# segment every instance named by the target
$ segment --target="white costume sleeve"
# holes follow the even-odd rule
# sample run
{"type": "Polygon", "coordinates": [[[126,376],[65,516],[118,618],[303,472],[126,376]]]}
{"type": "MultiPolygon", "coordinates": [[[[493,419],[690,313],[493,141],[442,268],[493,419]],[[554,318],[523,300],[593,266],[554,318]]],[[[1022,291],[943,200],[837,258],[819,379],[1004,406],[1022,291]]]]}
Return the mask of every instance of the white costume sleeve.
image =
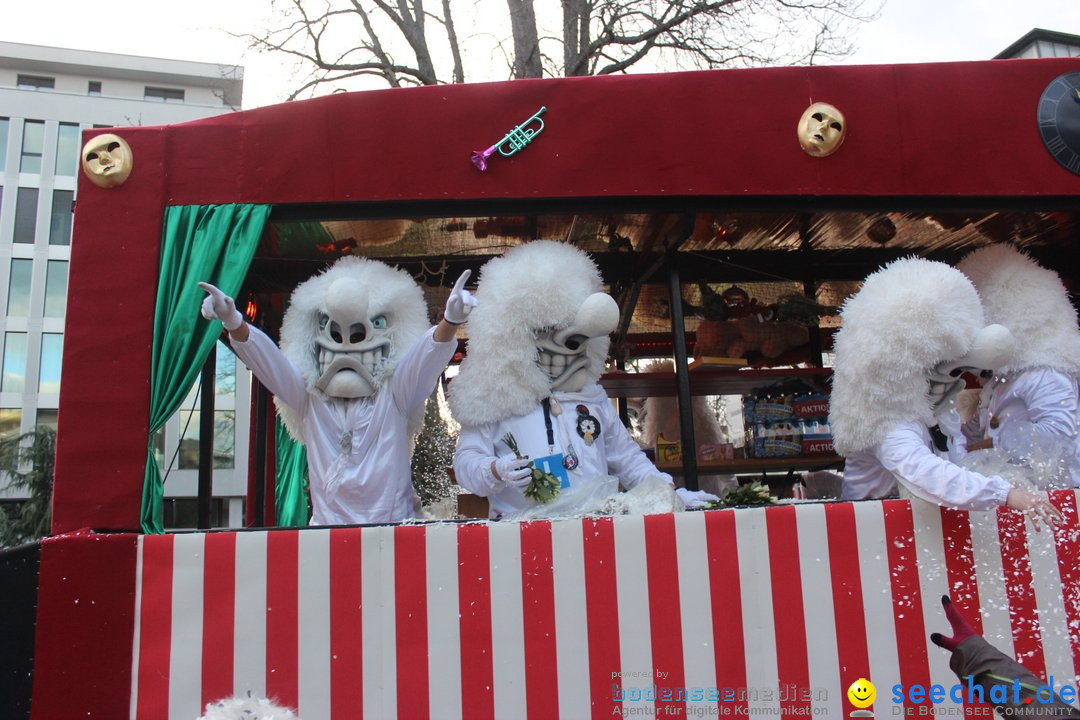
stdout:
{"type": "Polygon", "coordinates": [[[601,405],[603,417],[601,421],[606,430],[603,436],[609,471],[618,477],[624,488],[629,489],[648,477],[658,477],[670,484],[674,484],[672,477],[667,473],[660,471],[649,459],[630,435],[605,395],[605,400],[601,405]]]}
{"type": "Polygon", "coordinates": [[[267,335],[257,328],[248,324],[249,336],[246,342],[232,342],[232,348],[235,353],[270,392],[292,408],[300,412],[308,398],[306,385],[300,373],[288,360],[282,351],[267,335]]]}
{"type": "Polygon", "coordinates": [[[874,450],[874,454],[881,463],[910,492],[921,499],[951,508],[974,510],[985,510],[1004,504],[1011,486],[1008,482],[997,476],[989,477],[967,470],[935,454],[931,449],[928,431],[921,424],[912,421],[897,424],[874,450]]]}
{"type": "Polygon", "coordinates": [[[464,489],[476,495],[487,497],[497,493],[506,487],[504,483],[495,477],[491,470],[495,441],[498,430],[497,424],[485,424],[468,428],[462,427],[459,434],[458,443],[453,462],[456,482],[464,489]]]}
{"type": "Polygon", "coordinates": [[[1077,381],[1067,374],[1047,368],[1038,368],[1024,371],[1014,380],[1002,405],[1006,415],[997,432],[991,431],[995,445],[1010,455],[1030,453],[1033,446],[1041,448],[1047,455],[1056,456],[1068,447],[1068,453],[1076,441],[1078,430],[1077,424],[1078,402],[1077,381]],[[1026,408],[1026,419],[1021,412],[1015,417],[1008,417],[1008,407],[1014,403],[1022,403],[1026,408]]]}
{"type": "Polygon", "coordinates": [[[431,394],[439,377],[447,367],[457,348],[456,338],[446,342],[436,342],[433,337],[436,328],[432,327],[405,353],[395,368],[389,384],[398,407],[404,415],[409,416],[422,405],[431,394]]]}

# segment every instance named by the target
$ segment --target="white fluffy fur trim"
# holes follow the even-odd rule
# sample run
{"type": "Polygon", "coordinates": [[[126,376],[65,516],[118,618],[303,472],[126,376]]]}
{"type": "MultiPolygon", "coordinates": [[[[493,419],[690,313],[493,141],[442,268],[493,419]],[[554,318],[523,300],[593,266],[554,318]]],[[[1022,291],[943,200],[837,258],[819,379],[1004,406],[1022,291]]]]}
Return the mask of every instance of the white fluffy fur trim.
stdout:
{"type": "Polygon", "coordinates": [[[898,259],[870,275],[856,294],[847,299],[841,311],[842,325],[834,340],[835,360],[830,406],[830,423],[837,452],[844,454],[874,447],[895,423],[911,419],[933,425],[933,409],[929,399],[928,371],[939,363],[964,356],[984,322],[982,308],[973,284],[960,272],[947,264],[918,258],[898,259]]]}
{"type": "MultiPolygon", "coordinates": [[[[300,372],[310,392],[321,394],[314,386],[319,376],[316,345],[319,312],[326,312],[327,289],[339,278],[350,277],[361,283],[368,293],[369,316],[385,315],[391,340],[391,348],[381,380],[390,375],[402,355],[427,331],[429,324],[427,307],[422,289],[408,273],[381,262],[347,255],[322,272],[298,285],[293,292],[282,322],[280,346],[287,358],[300,372]]],[[[276,403],[278,412],[291,436],[303,442],[303,431],[301,419],[283,403],[276,403]]]]}
{"type": "Polygon", "coordinates": [[[1077,313],[1059,276],[1054,272],[1041,266],[1027,255],[1008,245],[991,245],[979,249],[966,256],[956,267],[972,280],[980,296],[988,322],[1002,324],[1010,330],[1016,343],[1015,357],[1005,370],[1018,371],[1037,366],[1045,366],[1080,377],[1080,329],[1077,324],[1077,313]]]}
{"type": "MultiPolygon", "coordinates": [[[[536,332],[545,328],[568,327],[583,303],[591,294],[604,291],[597,266],[584,251],[564,243],[542,240],[519,245],[481,267],[477,290],[478,305],[470,315],[467,328],[469,339],[467,353],[459,373],[449,385],[448,400],[455,419],[463,425],[475,425],[494,422],[525,414],[550,393],[550,378],[537,366],[536,332]]],[[[589,340],[586,351],[590,361],[589,382],[597,380],[604,369],[610,338],[605,336],[589,340]]]]}

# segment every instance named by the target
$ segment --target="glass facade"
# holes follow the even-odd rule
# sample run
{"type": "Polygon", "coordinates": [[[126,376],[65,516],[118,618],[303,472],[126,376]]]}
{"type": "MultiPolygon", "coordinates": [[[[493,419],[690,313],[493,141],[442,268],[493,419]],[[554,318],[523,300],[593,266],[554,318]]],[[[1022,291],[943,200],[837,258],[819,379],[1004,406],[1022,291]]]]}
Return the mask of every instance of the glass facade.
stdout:
{"type": "Polygon", "coordinates": [[[16,203],[14,242],[19,243],[34,244],[36,228],[36,218],[39,192],[37,188],[20,187],[17,194],[16,203]]]}
{"type": "Polygon", "coordinates": [[[70,245],[73,216],[73,202],[74,192],[69,190],[53,190],[49,241],[49,245],[70,245]]]}
{"type": "Polygon", "coordinates": [[[13,258],[11,264],[8,288],[7,313],[8,317],[27,317],[29,313],[31,293],[31,286],[33,263],[33,259],[13,258]]]}
{"type": "Polygon", "coordinates": [[[51,318],[65,318],[68,278],[68,265],[67,261],[49,260],[47,264],[44,309],[44,317],[51,318]]]}
{"type": "Polygon", "coordinates": [[[28,335],[24,332],[6,332],[5,337],[3,354],[2,379],[0,379],[0,392],[22,392],[25,388],[25,381],[27,362],[27,345],[28,335]]]}
{"type": "Polygon", "coordinates": [[[22,151],[21,155],[20,172],[25,173],[41,173],[44,142],[45,122],[36,120],[26,120],[23,126],[22,151]]]}
{"type": "Polygon", "coordinates": [[[79,164],[80,146],[79,147],[80,132],[78,124],[60,123],[57,138],[57,147],[54,172],[58,176],[74,177],[79,164]]]}
{"type": "Polygon", "coordinates": [[[63,335],[59,333],[42,333],[38,381],[38,392],[58,394],[60,387],[61,366],[63,343],[63,335]]]}

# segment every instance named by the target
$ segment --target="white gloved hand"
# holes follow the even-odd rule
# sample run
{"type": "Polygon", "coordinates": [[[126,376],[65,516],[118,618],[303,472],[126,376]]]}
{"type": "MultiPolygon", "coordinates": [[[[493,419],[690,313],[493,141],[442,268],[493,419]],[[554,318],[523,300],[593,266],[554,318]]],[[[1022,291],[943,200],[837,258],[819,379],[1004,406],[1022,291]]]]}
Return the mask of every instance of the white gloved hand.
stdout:
{"type": "Polygon", "coordinates": [[[704,507],[714,502],[719,501],[719,497],[703,490],[692,491],[685,488],[677,488],[676,493],[688,509],[692,509],[704,507]]]}
{"type": "Polygon", "coordinates": [[[477,299],[463,287],[471,274],[471,270],[465,270],[456,282],[447,300],[443,315],[446,321],[454,325],[460,325],[466,322],[471,311],[477,304],[477,299]]]}
{"type": "Polygon", "coordinates": [[[508,454],[492,461],[491,468],[495,478],[508,485],[524,488],[531,479],[531,472],[530,461],[528,457],[520,458],[512,454],[508,454]]]}
{"type": "Polygon", "coordinates": [[[199,281],[198,286],[208,293],[201,306],[201,313],[204,318],[211,320],[217,319],[221,321],[224,328],[231,332],[242,326],[244,322],[243,315],[235,308],[235,301],[213,285],[199,281]]]}

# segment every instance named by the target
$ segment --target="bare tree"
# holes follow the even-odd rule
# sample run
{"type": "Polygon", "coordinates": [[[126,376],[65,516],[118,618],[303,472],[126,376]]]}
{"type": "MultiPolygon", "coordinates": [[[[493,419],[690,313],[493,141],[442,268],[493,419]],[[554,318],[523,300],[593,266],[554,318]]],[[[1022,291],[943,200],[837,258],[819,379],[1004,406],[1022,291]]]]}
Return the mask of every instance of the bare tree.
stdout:
{"type": "Polygon", "coordinates": [[[242,35],[254,49],[291,55],[307,73],[288,99],[313,94],[319,89],[344,89],[349,81],[366,76],[395,87],[481,80],[622,73],[635,66],[657,71],[779,64],[809,64],[851,53],[850,33],[855,23],[873,19],[879,8],[866,6],[882,0],[559,0],[507,0],[503,6],[495,0],[476,0],[467,7],[457,2],[454,12],[469,18],[461,25],[470,31],[461,36],[449,0],[427,8],[423,0],[270,0],[275,15],[271,26],[259,33],[242,35]],[[500,78],[492,66],[505,68],[500,78]]]}

